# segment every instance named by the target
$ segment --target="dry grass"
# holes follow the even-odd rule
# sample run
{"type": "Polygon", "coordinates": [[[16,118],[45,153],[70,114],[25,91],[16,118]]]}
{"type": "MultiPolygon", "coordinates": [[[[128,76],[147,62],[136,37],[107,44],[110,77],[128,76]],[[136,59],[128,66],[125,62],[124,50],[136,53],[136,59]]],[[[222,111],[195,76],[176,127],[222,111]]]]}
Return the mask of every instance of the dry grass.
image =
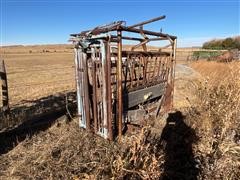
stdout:
{"type": "Polygon", "coordinates": [[[3,48],[1,54],[1,59],[5,60],[6,67],[8,75],[8,80],[10,101],[10,105],[13,106],[20,103],[22,104],[25,101],[29,101],[39,99],[39,98],[58,93],[59,92],[70,91],[75,89],[74,78],[74,57],[73,52],[66,52],[70,50],[65,47],[66,51],[64,51],[64,47],[52,46],[38,46],[34,47],[30,46],[31,47],[7,48],[3,48]],[[57,52],[52,52],[40,53],[41,49],[45,49],[47,48],[51,50],[55,48],[57,52]],[[32,49],[35,51],[29,54],[28,49],[32,49]]]}
{"type": "Polygon", "coordinates": [[[9,95],[11,113],[9,118],[1,118],[0,129],[15,126],[33,117],[42,113],[46,113],[52,111],[62,105],[63,105],[62,101],[65,99],[65,95],[69,92],[75,91],[74,64],[74,56],[72,46],[60,45],[43,45],[41,46],[29,46],[5,47],[0,49],[0,59],[4,59],[6,66],[8,79],[9,95]]]}
{"type": "Polygon", "coordinates": [[[73,122],[68,124],[64,123],[57,123],[47,131],[42,132],[31,139],[28,139],[21,143],[13,150],[7,154],[1,156],[0,165],[0,179],[85,179],[153,179],[157,179],[160,175],[161,171],[159,161],[160,163],[164,157],[159,155],[160,151],[152,144],[148,142],[148,130],[144,129],[136,136],[132,136],[130,137],[120,144],[106,141],[78,128],[77,124],[73,122]]]}
{"type": "Polygon", "coordinates": [[[202,169],[201,177],[205,179],[238,179],[240,175],[240,121],[239,117],[240,113],[240,63],[236,62],[227,64],[226,63],[208,62],[199,62],[192,64],[192,67],[201,73],[205,77],[205,81],[200,83],[196,92],[199,98],[199,102],[195,107],[200,114],[192,116],[194,125],[198,133],[200,140],[196,148],[196,154],[201,157],[202,169]]]}

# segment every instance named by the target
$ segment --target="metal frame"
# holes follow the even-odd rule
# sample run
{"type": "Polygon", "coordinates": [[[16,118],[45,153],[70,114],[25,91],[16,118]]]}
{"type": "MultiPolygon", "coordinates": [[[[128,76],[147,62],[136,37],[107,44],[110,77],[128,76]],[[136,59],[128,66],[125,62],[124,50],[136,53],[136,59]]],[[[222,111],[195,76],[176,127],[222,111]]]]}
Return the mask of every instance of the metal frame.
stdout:
{"type": "Polygon", "coordinates": [[[128,118],[129,120],[128,110],[144,106],[148,112],[155,112],[156,117],[158,115],[161,107],[164,106],[165,111],[169,110],[172,106],[175,73],[174,69],[176,60],[176,49],[177,37],[159,32],[144,30],[142,26],[165,18],[165,16],[161,16],[130,26],[125,26],[123,21],[114,22],[108,25],[100,26],[93,29],[76,34],[71,34],[75,47],[76,81],[77,91],[78,111],[80,126],[96,133],[105,138],[112,140],[118,135],[118,138],[121,139],[122,133],[128,118]],[[154,41],[163,41],[161,40],[169,41],[169,45],[160,48],[154,52],[148,50],[147,43],[154,41]],[[130,51],[123,50],[123,40],[138,41],[139,43],[133,46],[130,51]],[[123,36],[124,32],[138,34],[141,38],[134,36],[123,36]],[[142,47],[143,51],[136,51],[138,47],[142,47]],[[168,47],[172,47],[167,51],[163,50],[168,47]],[[154,108],[148,109],[154,104],[156,104],[154,108]]]}

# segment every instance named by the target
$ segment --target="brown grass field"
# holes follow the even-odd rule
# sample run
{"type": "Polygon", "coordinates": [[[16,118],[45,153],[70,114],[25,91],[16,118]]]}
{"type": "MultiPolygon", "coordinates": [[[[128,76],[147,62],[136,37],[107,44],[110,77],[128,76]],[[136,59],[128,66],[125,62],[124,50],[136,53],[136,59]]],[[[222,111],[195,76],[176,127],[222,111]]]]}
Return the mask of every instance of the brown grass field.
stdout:
{"type": "MultiPolygon", "coordinates": [[[[184,100],[184,103],[175,102],[174,110],[168,114],[168,118],[164,117],[154,120],[144,128],[130,135],[125,135],[121,143],[110,142],[79,129],[76,119],[70,122],[58,121],[51,127],[16,142],[13,148],[0,155],[0,179],[123,179],[224,179],[237,180],[240,176],[240,62],[223,63],[200,60],[196,62],[187,62],[188,66],[199,74],[199,78],[187,78],[182,81],[176,81],[176,88],[177,100],[184,100]]],[[[70,46],[52,46],[9,47],[1,49],[1,57],[6,61],[9,82],[10,100],[10,105],[14,106],[54,94],[60,92],[66,92],[74,90],[74,70],[73,51],[70,46]]],[[[184,54],[189,54],[192,50],[184,54]]]]}
{"type": "Polygon", "coordinates": [[[52,94],[61,92],[70,91],[75,88],[74,81],[74,60],[73,49],[68,49],[72,46],[51,46],[30,46],[26,48],[24,47],[9,47],[1,49],[1,59],[4,59],[5,61],[8,77],[9,92],[10,102],[10,106],[13,106],[17,104],[22,103],[25,101],[35,100],[52,94]]]}

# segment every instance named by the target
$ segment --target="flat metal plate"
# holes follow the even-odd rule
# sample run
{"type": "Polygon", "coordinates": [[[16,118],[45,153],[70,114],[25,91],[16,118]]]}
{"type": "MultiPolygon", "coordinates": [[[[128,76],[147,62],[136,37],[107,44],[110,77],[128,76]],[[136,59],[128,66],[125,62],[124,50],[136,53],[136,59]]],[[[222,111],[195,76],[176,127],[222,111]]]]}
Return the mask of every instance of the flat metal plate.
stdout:
{"type": "Polygon", "coordinates": [[[158,97],[164,95],[165,83],[161,83],[153,86],[138,90],[128,93],[123,94],[123,106],[125,111],[127,109],[133,107],[141,103],[143,103],[147,101],[158,97]]]}

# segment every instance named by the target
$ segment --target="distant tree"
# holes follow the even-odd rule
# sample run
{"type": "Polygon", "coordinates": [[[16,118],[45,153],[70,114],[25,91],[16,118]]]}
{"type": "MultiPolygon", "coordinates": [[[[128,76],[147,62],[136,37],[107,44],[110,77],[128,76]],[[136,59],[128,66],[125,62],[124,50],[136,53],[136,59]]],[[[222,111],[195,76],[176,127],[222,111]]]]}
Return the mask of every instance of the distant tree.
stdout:
{"type": "Polygon", "coordinates": [[[238,37],[230,38],[231,37],[221,40],[222,39],[216,40],[212,40],[204,43],[202,47],[205,49],[230,49],[228,50],[233,49],[239,49],[240,51],[240,36],[236,36],[238,37]]]}
{"type": "Polygon", "coordinates": [[[223,48],[228,49],[232,48],[234,46],[234,42],[232,38],[225,38],[227,39],[223,40],[222,44],[223,48]]]}

